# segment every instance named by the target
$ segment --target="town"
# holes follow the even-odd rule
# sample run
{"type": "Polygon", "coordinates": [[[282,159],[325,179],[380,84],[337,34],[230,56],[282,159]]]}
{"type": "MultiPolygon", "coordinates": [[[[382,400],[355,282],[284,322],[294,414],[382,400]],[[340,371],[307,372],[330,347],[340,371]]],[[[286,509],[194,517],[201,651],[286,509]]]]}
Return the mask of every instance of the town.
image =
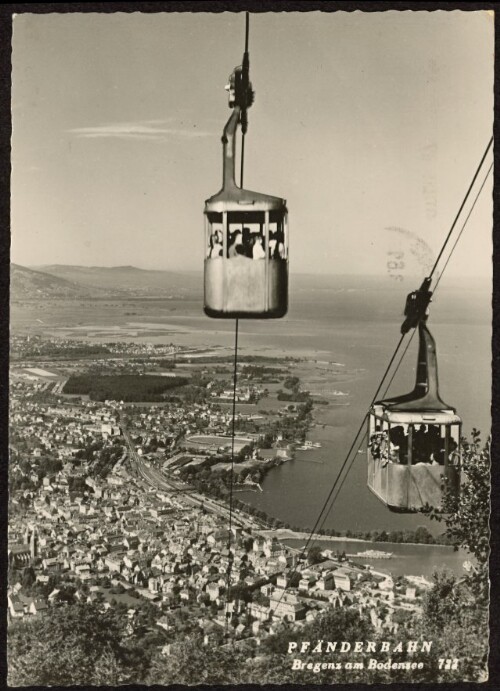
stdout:
{"type": "Polygon", "coordinates": [[[234,487],[262,491],[261,480],[270,469],[293,458],[294,448],[305,444],[312,404],[293,372],[293,362],[248,362],[242,366],[237,388],[236,430],[232,440],[230,364],[221,357],[208,366],[202,353],[174,346],[111,344],[100,347],[77,341],[16,336],[12,342],[10,423],[8,620],[42,616],[51,608],[77,602],[99,603],[103,609],[115,608],[127,618],[130,635],[144,638],[168,654],[171,641],[194,631],[201,633],[206,644],[223,645],[230,639],[236,645],[257,649],[263,639],[278,632],[283,624],[300,627],[330,608],[350,608],[368,612],[377,631],[395,631],[421,612],[421,597],[431,584],[422,577],[392,577],[339,552],[314,545],[305,552],[276,539],[276,520],[247,510],[243,503],[229,500],[231,449],[234,453],[234,487]],[[122,374],[167,382],[178,376],[177,387],[168,387],[152,401],[103,399],[91,381],[122,374]],[[245,403],[269,399],[276,403],[268,409],[245,413],[245,403]],[[88,393],[65,393],[72,381],[88,393]]]}

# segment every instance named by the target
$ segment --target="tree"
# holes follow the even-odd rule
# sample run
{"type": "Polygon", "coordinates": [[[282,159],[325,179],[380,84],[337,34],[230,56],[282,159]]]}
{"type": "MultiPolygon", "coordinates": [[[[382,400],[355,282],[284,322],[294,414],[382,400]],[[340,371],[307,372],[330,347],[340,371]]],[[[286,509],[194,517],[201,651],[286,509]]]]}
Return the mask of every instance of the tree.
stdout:
{"type": "Polygon", "coordinates": [[[435,682],[444,681],[485,681],[487,677],[488,633],[488,609],[479,605],[468,584],[464,579],[457,579],[451,572],[441,571],[433,575],[433,587],[423,598],[423,616],[413,625],[414,636],[434,641],[431,656],[426,662],[436,670],[435,682]],[[457,669],[439,671],[439,658],[457,659],[460,661],[457,669]]]}
{"type": "Polygon", "coordinates": [[[428,529],[424,526],[418,526],[415,532],[415,537],[414,535],[415,542],[420,543],[424,543],[428,544],[433,542],[433,538],[431,534],[428,529]]]}
{"type": "Polygon", "coordinates": [[[462,457],[461,468],[464,479],[458,498],[449,492],[445,498],[445,507],[449,513],[440,514],[432,510],[427,512],[432,519],[445,523],[446,529],[445,535],[456,550],[461,547],[468,551],[474,558],[476,563],[471,565],[467,580],[474,593],[478,603],[483,606],[487,604],[489,595],[488,566],[490,547],[490,530],[489,526],[491,481],[490,474],[490,441],[482,447],[479,430],[472,429],[472,442],[462,438],[462,457]]]}
{"type": "Polygon", "coordinates": [[[164,685],[189,685],[210,684],[215,685],[244,683],[246,680],[244,670],[247,655],[232,649],[211,648],[204,646],[201,636],[194,636],[174,645],[173,645],[169,655],[158,654],[153,658],[147,679],[147,684],[164,685]]]}
{"type": "Polygon", "coordinates": [[[294,376],[290,376],[285,379],[284,384],[283,384],[285,388],[294,390],[298,388],[300,383],[300,381],[298,377],[294,376]]]}
{"type": "Polygon", "coordinates": [[[14,686],[51,686],[90,685],[126,683],[131,678],[137,680],[141,673],[135,673],[130,660],[130,654],[122,642],[124,631],[122,622],[110,611],[103,613],[97,605],[78,604],[49,610],[46,616],[17,622],[10,627],[8,641],[8,684],[14,686]]]}
{"type": "Polygon", "coordinates": [[[446,529],[445,535],[457,550],[460,546],[470,553],[476,563],[470,563],[468,576],[459,579],[448,573],[434,574],[434,588],[424,598],[424,610],[420,625],[426,636],[433,635],[440,645],[435,647],[435,654],[460,659],[460,669],[453,674],[453,670],[443,677],[446,681],[458,680],[483,681],[487,678],[488,631],[488,607],[489,585],[488,581],[490,490],[490,446],[489,441],[483,446],[480,439],[480,433],[474,428],[471,441],[462,439],[462,469],[464,478],[459,497],[449,494],[445,499],[445,507],[449,513],[442,515],[429,510],[430,517],[445,523],[446,529]]]}
{"type": "Polygon", "coordinates": [[[36,576],[33,567],[27,567],[23,569],[23,574],[21,584],[25,590],[29,591],[34,584],[36,580],[36,576]]]}
{"type": "MultiPolygon", "coordinates": [[[[374,632],[368,618],[351,609],[335,609],[326,612],[311,623],[298,630],[285,624],[276,635],[268,637],[263,643],[263,655],[250,663],[246,682],[265,684],[282,684],[286,683],[302,685],[332,683],[364,681],[365,669],[360,673],[340,671],[335,671],[333,676],[331,670],[316,673],[312,670],[291,671],[291,655],[288,654],[289,644],[295,642],[300,650],[302,641],[314,642],[311,647],[320,640],[327,641],[355,641],[374,640],[374,632]]],[[[325,661],[326,657],[310,651],[296,655],[303,661],[315,663],[325,661]]]]}
{"type": "Polygon", "coordinates": [[[122,666],[116,656],[112,649],[108,646],[96,661],[93,673],[93,685],[98,686],[116,686],[123,682],[123,671],[122,666]]]}
{"type": "Polygon", "coordinates": [[[319,563],[324,560],[322,554],[322,548],[318,545],[314,545],[308,550],[307,559],[309,564],[311,565],[319,563]]]}

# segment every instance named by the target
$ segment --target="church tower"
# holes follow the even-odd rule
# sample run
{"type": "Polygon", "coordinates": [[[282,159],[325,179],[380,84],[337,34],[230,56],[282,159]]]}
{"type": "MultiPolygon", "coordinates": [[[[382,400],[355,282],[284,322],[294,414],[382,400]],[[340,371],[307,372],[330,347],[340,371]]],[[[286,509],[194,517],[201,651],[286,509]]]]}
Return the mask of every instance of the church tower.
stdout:
{"type": "Polygon", "coordinates": [[[39,540],[37,528],[34,526],[31,535],[29,545],[30,543],[30,553],[31,559],[35,559],[39,553],[39,540]]]}

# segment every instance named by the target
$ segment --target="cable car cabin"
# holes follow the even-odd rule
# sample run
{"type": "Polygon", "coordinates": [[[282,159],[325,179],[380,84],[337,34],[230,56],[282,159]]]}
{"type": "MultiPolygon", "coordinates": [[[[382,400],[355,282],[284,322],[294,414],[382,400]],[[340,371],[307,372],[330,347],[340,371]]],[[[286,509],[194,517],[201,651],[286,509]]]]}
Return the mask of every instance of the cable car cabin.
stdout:
{"type": "MultiPolygon", "coordinates": [[[[253,200],[247,203],[253,210],[241,211],[241,202],[231,203],[227,201],[220,202],[225,211],[206,211],[206,248],[204,289],[205,301],[205,312],[208,316],[223,318],[279,318],[287,313],[288,271],[286,213],[281,199],[271,203],[272,198],[268,197],[263,201],[253,200]]],[[[213,202],[207,202],[207,208],[211,209],[213,202]]]]}
{"type": "Polygon", "coordinates": [[[460,446],[461,420],[454,409],[439,399],[436,354],[434,339],[424,323],[419,322],[419,351],[417,367],[417,379],[414,391],[407,395],[376,402],[370,410],[368,426],[368,487],[390,510],[407,513],[416,511],[429,506],[445,513],[449,501],[457,498],[460,490],[460,446]]]}
{"type": "Polygon", "coordinates": [[[235,160],[235,135],[240,109],[235,107],[223,133],[223,189],[205,202],[205,212],[204,310],[208,316],[219,318],[278,318],[286,315],[288,304],[288,238],[286,202],[281,198],[246,190],[236,186],[234,174],[235,160]]]}

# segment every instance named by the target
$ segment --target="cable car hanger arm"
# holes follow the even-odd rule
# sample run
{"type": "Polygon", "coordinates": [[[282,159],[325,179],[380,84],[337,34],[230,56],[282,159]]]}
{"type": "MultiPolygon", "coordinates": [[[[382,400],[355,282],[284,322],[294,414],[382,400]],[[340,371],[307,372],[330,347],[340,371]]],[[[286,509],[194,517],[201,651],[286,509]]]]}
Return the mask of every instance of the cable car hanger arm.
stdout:
{"type": "Polygon", "coordinates": [[[249,78],[249,61],[248,52],[245,51],[242,66],[236,67],[230,77],[227,87],[229,94],[229,106],[234,110],[224,128],[222,137],[223,149],[223,189],[237,188],[235,177],[236,139],[237,125],[241,124],[242,135],[245,136],[248,126],[247,109],[253,104],[254,94],[249,78]]]}
{"type": "Polygon", "coordinates": [[[238,123],[240,118],[241,110],[239,106],[234,106],[234,109],[224,128],[221,140],[223,145],[223,190],[229,190],[237,187],[235,176],[236,142],[236,135],[238,123]]]}
{"type": "Polygon", "coordinates": [[[249,54],[248,50],[249,32],[249,14],[247,11],[245,26],[245,46],[242,64],[234,69],[225,88],[229,93],[229,107],[234,110],[224,128],[222,137],[223,149],[223,189],[237,188],[235,176],[236,142],[237,127],[240,123],[242,134],[242,159],[240,188],[242,188],[243,171],[244,137],[248,128],[248,119],[247,112],[253,103],[255,94],[249,79],[249,54]]]}

